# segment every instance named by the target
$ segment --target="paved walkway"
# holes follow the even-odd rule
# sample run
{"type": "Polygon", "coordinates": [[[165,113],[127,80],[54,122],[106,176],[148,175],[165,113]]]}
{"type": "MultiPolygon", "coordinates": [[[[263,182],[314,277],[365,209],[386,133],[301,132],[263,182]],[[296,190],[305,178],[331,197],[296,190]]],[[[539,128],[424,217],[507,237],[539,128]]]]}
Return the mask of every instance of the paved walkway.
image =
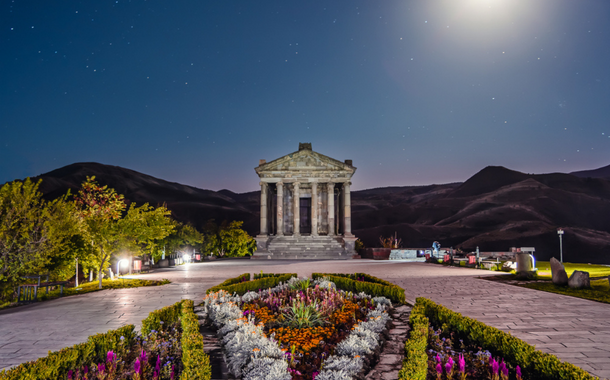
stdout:
{"type": "Polygon", "coordinates": [[[445,267],[430,264],[363,260],[341,261],[278,261],[220,260],[215,262],[196,264],[158,271],[137,277],[154,279],[169,278],[173,283],[161,287],[109,290],[34,304],[0,312],[0,369],[8,367],[46,355],[48,350],[57,350],[86,340],[87,336],[131,323],[139,327],[140,322],[151,311],[185,298],[202,300],[206,289],[226,279],[246,272],[258,273],[262,270],[267,273],[296,273],[300,276],[310,276],[312,272],[365,272],[393,282],[405,288],[407,299],[411,301],[420,296],[427,297],[456,311],[513,334],[544,351],[552,353],[600,377],[610,377],[610,322],[606,319],[610,312],[610,305],[496,283],[476,278],[491,273],[472,269],[445,267]]]}

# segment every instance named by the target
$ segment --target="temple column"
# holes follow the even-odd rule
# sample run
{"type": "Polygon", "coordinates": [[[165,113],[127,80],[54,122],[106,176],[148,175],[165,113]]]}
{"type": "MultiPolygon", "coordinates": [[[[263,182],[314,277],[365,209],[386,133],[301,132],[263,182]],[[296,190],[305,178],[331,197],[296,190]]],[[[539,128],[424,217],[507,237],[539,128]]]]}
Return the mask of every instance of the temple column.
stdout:
{"type": "Polygon", "coordinates": [[[311,219],[312,217],[311,226],[312,230],[311,232],[311,236],[318,236],[318,210],[319,204],[318,206],[317,186],[317,182],[312,182],[312,189],[311,212],[311,219]]]}
{"type": "Polygon", "coordinates": [[[276,207],[277,211],[277,230],[276,235],[279,236],[283,236],[283,181],[282,183],[281,181],[277,183],[277,203],[276,207]]]}
{"type": "Polygon", "coordinates": [[[265,182],[260,182],[261,188],[261,197],[260,220],[260,235],[265,236],[268,234],[268,229],[267,214],[268,210],[267,203],[267,196],[268,184],[265,182]]]}
{"type": "Polygon", "coordinates": [[[351,232],[351,209],[350,188],[351,182],[348,181],[343,184],[343,189],[344,201],[343,199],[344,207],[344,236],[350,237],[353,236],[351,232]]]}
{"type": "Polygon", "coordinates": [[[294,217],[293,221],[294,225],[293,231],[293,236],[297,237],[300,236],[300,185],[298,181],[293,184],[293,213],[294,217]]]}
{"type": "Polygon", "coordinates": [[[328,224],[328,236],[333,236],[335,233],[334,229],[335,217],[334,213],[335,209],[334,200],[334,183],[330,182],[331,183],[327,183],[328,203],[327,201],[328,224]]]}

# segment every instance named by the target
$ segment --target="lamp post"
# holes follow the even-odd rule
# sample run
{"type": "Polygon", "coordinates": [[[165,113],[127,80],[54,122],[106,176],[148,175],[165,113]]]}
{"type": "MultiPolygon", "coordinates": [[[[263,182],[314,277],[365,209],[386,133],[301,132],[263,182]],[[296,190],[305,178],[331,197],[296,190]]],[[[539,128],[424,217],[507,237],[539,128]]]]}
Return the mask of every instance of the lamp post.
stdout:
{"type": "Polygon", "coordinates": [[[560,262],[563,263],[562,252],[562,235],[564,234],[564,230],[562,228],[558,228],[557,233],[559,237],[560,245],[560,262]]]}

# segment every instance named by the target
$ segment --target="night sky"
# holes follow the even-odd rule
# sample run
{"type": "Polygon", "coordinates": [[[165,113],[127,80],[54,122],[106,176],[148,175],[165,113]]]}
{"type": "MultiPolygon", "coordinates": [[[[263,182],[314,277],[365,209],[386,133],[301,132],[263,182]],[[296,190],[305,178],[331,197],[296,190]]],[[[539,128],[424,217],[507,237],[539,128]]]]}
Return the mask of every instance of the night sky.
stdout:
{"type": "Polygon", "coordinates": [[[263,157],[269,161],[297,150],[299,142],[311,142],[315,151],[340,160],[352,159],[358,169],[353,179],[353,189],[463,181],[487,165],[500,165],[527,173],[569,172],[610,165],[610,0],[465,0],[235,1],[169,0],[38,1],[4,0],[0,2],[0,183],[49,171],[76,162],[97,162],[125,167],[168,180],[214,190],[225,188],[238,192],[257,190],[259,181],[253,169],[263,157]]]}

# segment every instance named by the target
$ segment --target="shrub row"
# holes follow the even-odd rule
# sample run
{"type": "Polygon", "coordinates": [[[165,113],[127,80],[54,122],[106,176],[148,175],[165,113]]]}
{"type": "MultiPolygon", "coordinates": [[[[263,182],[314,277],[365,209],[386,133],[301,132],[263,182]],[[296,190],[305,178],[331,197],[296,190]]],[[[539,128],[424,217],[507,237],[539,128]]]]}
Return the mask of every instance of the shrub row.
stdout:
{"type": "MultiPolygon", "coordinates": [[[[383,296],[395,303],[404,304],[405,302],[405,297],[404,290],[400,287],[390,283],[390,285],[384,285],[380,283],[375,283],[367,281],[362,281],[352,280],[349,276],[351,275],[339,274],[312,273],[312,278],[315,279],[322,277],[327,277],[331,281],[339,288],[346,291],[359,292],[364,292],[373,296],[383,296]]],[[[385,281],[372,276],[368,276],[378,281],[385,281]]]]}
{"type": "Polygon", "coordinates": [[[233,278],[230,278],[219,284],[213,287],[209,288],[206,292],[206,294],[217,291],[231,285],[242,283],[249,281],[250,281],[250,273],[245,273],[233,278]]]}
{"type": "Polygon", "coordinates": [[[181,319],[182,335],[181,340],[183,369],[180,380],[207,380],[211,379],[211,367],[209,357],[204,351],[204,345],[203,338],[199,331],[199,324],[198,319],[192,308],[194,304],[192,300],[185,300],[181,302],[181,319]]]}
{"type": "Polygon", "coordinates": [[[368,274],[364,273],[345,274],[341,273],[328,273],[322,275],[329,275],[349,278],[353,280],[380,284],[388,286],[396,286],[395,284],[368,274]]]}
{"type": "Polygon", "coordinates": [[[297,274],[293,273],[283,274],[278,277],[267,277],[255,280],[235,284],[226,286],[221,286],[222,284],[218,285],[207,290],[206,294],[220,290],[225,290],[231,294],[236,293],[242,295],[249,291],[257,291],[263,289],[271,288],[277,286],[280,282],[284,282],[288,281],[292,277],[297,277],[297,274]]]}
{"type": "Polygon", "coordinates": [[[282,276],[287,274],[285,273],[264,273],[260,272],[262,273],[255,273],[253,277],[254,280],[263,278],[272,277],[277,277],[282,276]]]}
{"type": "Polygon", "coordinates": [[[142,325],[141,332],[142,336],[147,335],[153,330],[159,331],[163,329],[163,324],[167,325],[166,326],[177,321],[181,314],[181,310],[183,301],[176,302],[177,303],[149,313],[148,317],[142,321],[142,325]]]}
{"type": "Polygon", "coordinates": [[[0,374],[0,380],[25,380],[48,379],[58,379],[65,378],[70,369],[77,368],[86,363],[96,361],[100,358],[106,358],[107,352],[111,350],[121,357],[126,352],[126,348],[130,347],[133,342],[136,335],[134,329],[134,325],[127,325],[118,329],[95,335],[89,336],[86,342],[82,343],[50,353],[45,357],[36,360],[21,364],[7,371],[3,370],[0,374]]]}
{"type": "Polygon", "coordinates": [[[409,333],[409,337],[405,344],[405,357],[402,368],[399,373],[399,380],[425,380],[427,376],[428,366],[428,358],[426,351],[428,343],[429,325],[429,321],[425,314],[425,307],[420,303],[416,303],[411,312],[410,317],[410,321],[411,329],[409,333]]]}
{"type": "MultiPolygon", "coordinates": [[[[132,345],[136,336],[134,325],[128,325],[118,329],[90,336],[86,342],[51,353],[47,356],[31,362],[24,363],[7,371],[0,372],[0,380],[26,380],[49,379],[61,379],[66,377],[69,370],[81,367],[86,364],[105,359],[107,352],[112,350],[119,356],[126,356],[127,351],[132,345]]],[[[147,335],[153,330],[161,330],[163,325],[167,326],[180,319],[182,330],[181,342],[184,368],[180,380],[211,380],[211,368],[208,355],[203,352],[203,338],[199,332],[199,325],[197,317],[193,312],[193,300],[184,300],[152,312],[142,323],[142,335],[147,335]]]]}
{"type": "Polygon", "coordinates": [[[532,379],[549,380],[575,380],[596,379],[585,371],[570,363],[560,361],[556,356],[536,350],[533,346],[509,334],[471,318],[466,317],[443,306],[439,305],[428,299],[422,298],[417,298],[416,305],[421,305],[423,312],[434,326],[440,326],[443,331],[453,331],[459,336],[489,350],[496,355],[503,357],[507,361],[520,366],[525,377],[532,379]]]}

